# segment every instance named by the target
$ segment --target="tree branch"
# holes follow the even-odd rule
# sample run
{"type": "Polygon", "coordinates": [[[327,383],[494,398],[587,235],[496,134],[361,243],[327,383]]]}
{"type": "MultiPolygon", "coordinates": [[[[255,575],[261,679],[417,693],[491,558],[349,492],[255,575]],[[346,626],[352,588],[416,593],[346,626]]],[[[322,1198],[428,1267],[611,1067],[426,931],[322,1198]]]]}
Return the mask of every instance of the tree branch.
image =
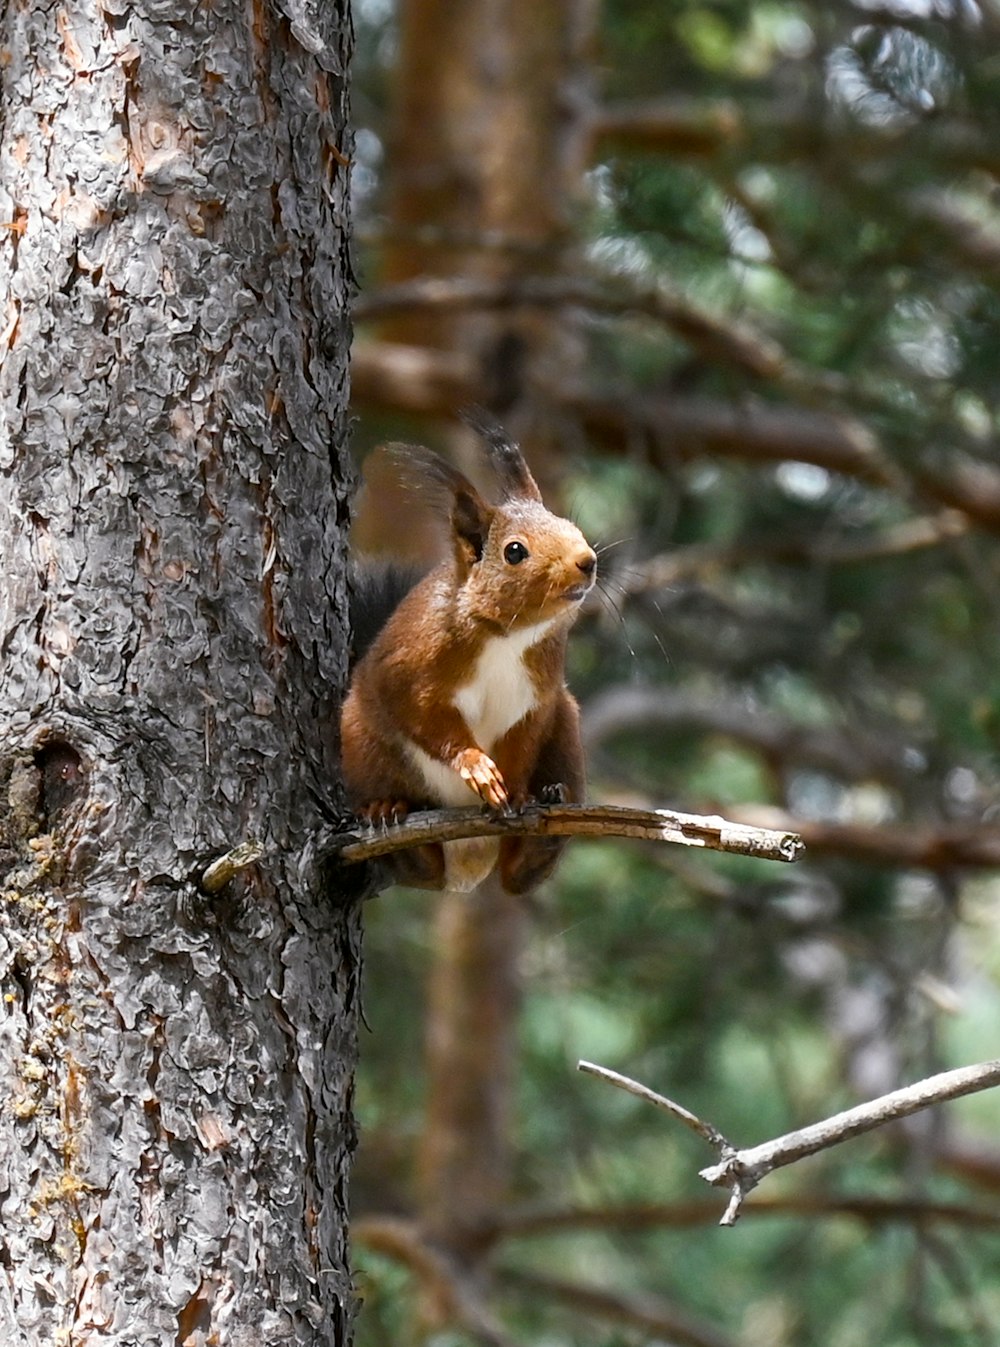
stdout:
{"type": "MultiPolygon", "coordinates": [[[[752,462],[802,461],[877,485],[899,487],[903,478],[882,454],[873,433],[855,418],[750,400],[732,404],[708,398],[664,395],[599,396],[583,385],[566,385],[547,389],[553,403],[578,417],[586,432],[611,451],[632,454],[642,450],[653,463],[688,461],[710,454],[752,462]]],[[[356,340],[352,355],[352,395],[356,404],[372,404],[418,414],[454,416],[461,407],[489,398],[488,380],[470,352],[443,352],[396,343],[356,340]]]]}
{"type": "MultiPolygon", "coordinates": [[[[918,125],[876,125],[843,116],[820,123],[812,107],[800,109],[776,103],[741,106],[733,100],[678,97],[614,102],[597,109],[591,118],[590,129],[594,155],[617,151],[665,154],[672,158],[703,159],[721,155],[738,155],[741,163],[814,163],[835,158],[837,164],[856,171],[877,162],[893,165],[908,151],[920,154],[925,162],[947,163],[951,169],[976,167],[994,175],[1000,174],[1000,160],[995,145],[977,129],[956,118],[931,118],[918,125]]],[[[866,8],[864,22],[872,22],[866,8]]]]}
{"type": "Polygon", "coordinates": [[[589,756],[611,737],[622,733],[639,732],[648,740],[650,733],[692,730],[709,735],[721,735],[756,751],[768,764],[805,764],[847,782],[875,779],[897,785],[911,780],[914,774],[907,757],[908,744],[892,741],[887,734],[862,727],[831,728],[803,725],[774,714],[749,708],[745,700],[732,693],[721,692],[711,696],[667,689],[657,686],[617,685],[589,699],[583,707],[584,744],[589,756]]]}
{"type": "Polygon", "coordinates": [[[944,1072],[751,1148],[737,1149],[713,1126],[697,1118],[681,1106],[629,1078],[589,1062],[579,1061],[578,1069],[597,1076],[664,1109],[697,1132],[720,1152],[719,1162],[700,1171],[700,1176],[711,1185],[730,1188],[730,1202],[719,1224],[728,1225],[735,1223],[746,1195],[772,1171],[933,1105],[1000,1084],[1000,1058],[972,1066],[944,1072]]]}
{"type": "Polygon", "coordinates": [[[661,589],[685,580],[700,579],[751,565],[782,565],[847,566],[891,558],[942,545],[969,534],[970,522],[967,513],[953,509],[945,509],[932,515],[914,517],[875,532],[827,537],[786,537],[766,539],[747,539],[730,544],[692,543],[630,565],[628,574],[616,579],[626,595],[661,589]]]}
{"type": "Polygon", "coordinates": [[[318,860],[336,857],[347,864],[367,861],[410,846],[475,837],[511,835],[625,837],[699,847],[786,862],[798,860],[803,849],[796,834],[732,823],[718,816],[691,815],[665,809],[647,810],[620,806],[554,805],[529,805],[521,813],[506,815],[487,813],[477,808],[422,811],[411,814],[404,822],[377,831],[361,823],[323,836],[316,847],[318,860]]]}
{"type": "Polygon", "coordinates": [[[264,854],[264,845],[250,838],[208,865],[201,877],[201,887],[204,892],[211,895],[221,891],[237,874],[255,864],[264,854]]]}

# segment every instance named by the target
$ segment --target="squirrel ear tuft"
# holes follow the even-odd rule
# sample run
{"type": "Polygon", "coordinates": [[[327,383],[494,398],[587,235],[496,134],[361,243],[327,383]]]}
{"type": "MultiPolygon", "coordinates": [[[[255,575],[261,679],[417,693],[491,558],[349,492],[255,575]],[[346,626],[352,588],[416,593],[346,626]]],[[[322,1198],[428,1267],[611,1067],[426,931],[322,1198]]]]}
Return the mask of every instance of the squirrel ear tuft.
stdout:
{"type": "Polygon", "coordinates": [[[499,481],[502,500],[520,499],[540,502],[542,498],[538,487],[518,446],[495,420],[483,408],[475,407],[464,410],[461,414],[462,420],[483,439],[489,460],[499,481]]]}
{"type": "Polygon", "coordinates": [[[391,463],[406,486],[449,522],[459,559],[467,566],[481,559],[494,511],[483,499],[465,476],[439,455],[422,446],[394,443],[382,447],[377,452],[391,463]]]}
{"type": "Polygon", "coordinates": [[[375,452],[381,462],[387,462],[403,486],[437,512],[450,519],[456,498],[463,493],[478,498],[478,493],[465,476],[437,453],[423,446],[399,443],[391,443],[379,447],[375,452]]]}

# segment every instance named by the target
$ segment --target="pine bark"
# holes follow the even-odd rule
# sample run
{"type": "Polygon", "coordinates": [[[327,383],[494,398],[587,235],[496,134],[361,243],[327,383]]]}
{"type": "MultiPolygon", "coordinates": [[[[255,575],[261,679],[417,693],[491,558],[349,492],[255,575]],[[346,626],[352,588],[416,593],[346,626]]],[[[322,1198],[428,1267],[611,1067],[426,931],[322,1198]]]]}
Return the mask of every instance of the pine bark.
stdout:
{"type": "Polygon", "coordinates": [[[7,5],[1,21],[0,282],[0,975],[0,1340],[13,1347],[71,1344],[341,1344],[351,1340],[345,1216],[359,961],[357,909],[337,899],[308,860],[308,844],[337,776],[331,728],[345,673],[344,568],[347,317],[346,77],[351,35],[345,1],[70,0],[7,5]],[[210,898],[197,883],[206,862],[250,836],[264,844],[264,859],[210,898]]]}

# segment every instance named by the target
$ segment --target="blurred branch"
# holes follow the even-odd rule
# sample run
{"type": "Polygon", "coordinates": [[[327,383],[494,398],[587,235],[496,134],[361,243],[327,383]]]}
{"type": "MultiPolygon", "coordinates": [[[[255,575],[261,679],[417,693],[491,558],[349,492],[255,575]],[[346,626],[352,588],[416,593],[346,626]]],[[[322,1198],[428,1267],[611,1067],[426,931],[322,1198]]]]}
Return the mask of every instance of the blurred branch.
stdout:
{"type": "Polygon", "coordinates": [[[745,147],[749,135],[745,113],[735,101],[725,99],[681,98],[662,98],[619,102],[595,108],[590,120],[590,131],[593,148],[591,158],[599,158],[601,151],[625,149],[660,153],[673,157],[711,157],[722,150],[745,147]]]}
{"type": "MultiPolygon", "coordinates": [[[[565,385],[548,390],[555,403],[578,416],[587,432],[613,451],[630,454],[642,449],[654,463],[686,461],[709,453],[751,462],[803,461],[879,485],[899,484],[899,474],[881,454],[874,436],[863,424],[851,418],[747,400],[738,404],[672,394],[645,394],[601,397],[582,386],[565,385]]],[[[488,380],[472,354],[362,340],[355,342],[352,355],[352,391],[355,402],[406,412],[451,416],[470,403],[489,400],[488,380]]]]}
{"type": "Polygon", "coordinates": [[[750,805],[732,808],[743,820],[796,831],[812,854],[842,855],[860,863],[940,871],[965,868],[991,868],[1000,866],[1000,829],[996,825],[938,822],[923,827],[898,824],[873,825],[797,818],[774,806],[750,805]]]}
{"type": "Polygon", "coordinates": [[[432,1302],[435,1321],[461,1328],[487,1347],[511,1347],[512,1340],[508,1338],[483,1303],[469,1276],[464,1276],[444,1254],[425,1240],[416,1224],[399,1218],[374,1216],[353,1221],[351,1231],[353,1243],[383,1254],[408,1267],[417,1278],[422,1291],[432,1302]]]}
{"type": "Polygon", "coordinates": [[[578,416],[589,433],[608,450],[633,453],[643,447],[650,461],[660,464],[692,460],[707,454],[759,465],[789,461],[805,462],[879,486],[902,488],[904,479],[882,454],[874,435],[862,422],[850,417],[752,400],[727,403],[709,398],[662,393],[602,397],[580,387],[556,390],[563,405],[578,416]]]}
{"type": "Polygon", "coordinates": [[[816,163],[833,156],[847,170],[881,162],[894,167],[907,152],[918,154],[924,163],[939,162],[953,172],[959,168],[978,168],[994,175],[1000,174],[1000,156],[994,143],[967,122],[945,116],[934,119],[879,124],[859,121],[845,112],[821,118],[814,104],[792,107],[785,101],[742,106],[729,99],[679,98],[624,101],[596,108],[590,123],[593,159],[620,151],[662,154],[673,159],[701,159],[737,154],[743,167],[748,163],[816,163]]]}
{"type": "Polygon", "coordinates": [[[923,493],[963,512],[971,519],[993,532],[1000,532],[1000,476],[994,468],[964,456],[949,463],[946,471],[927,465],[916,464],[912,470],[915,481],[923,493]]]}
{"type": "Polygon", "coordinates": [[[594,1075],[669,1112],[711,1143],[721,1153],[719,1162],[700,1171],[700,1176],[710,1185],[730,1188],[731,1197],[720,1224],[732,1225],[738,1217],[745,1198],[761,1180],[776,1169],[939,1103],[1000,1085],[1000,1058],[972,1066],[943,1072],[752,1148],[736,1149],[712,1124],[706,1123],[676,1103],[629,1078],[589,1062],[579,1061],[578,1069],[594,1075]]]}
{"type": "Polygon", "coordinates": [[[659,1297],[633,1295],[627,1296],[588,1285],[568,1282],[512,1268],[502,1268],[497,1272],[500,1279],[515,1289],[560,1302],[577,1313],[592,1315],[641,1329],[680,1347],[734,1347],[733,1339],[721,1333],[714,1325],[695,1318],[679,1307],[659,1297]]]}
{"type": "MultiPolygon", "coordinates": [[[[606,280],[577,276],[569,277],[529,276],[518,278],[425,277],[390,286],[361,297],[354,303],[353,316],[356,322],[375,320],[406,311],[458,312],[470,309],[483,310],[523,307],[552,308],[571,306],[609,315],[638,314],[667,325],[708,360],[740,369],[753,377],[780,381],[793,365],[789,356],[771,339],[736,322],[710,314],[662,283],[643,285],[624,276],[606,280]]],[[[841,380],[834,379],[838,393],[843,391],[841,380]]],[[[807,377],[798,371],[797,380],[807,377]]]]}
{"type": "MultiPolygon", "coordinates": [[[[974,275],[984,281],[996,278],[1000,271],[1000,234],[995,215],[991,221],[984,220],[980,214],[949,192],[936,188],[924,188],[907,193],[903,200],[903,207],[918,223],[928,228],[929,237],[947,249],[950,254],[974,275]]],[[[983,205],[987,204],[988,198],[984,196],[983,205]]]]}
{"type": "Polygon", "coordinates": [[[857,732],[799,725],[759,709],[738,698],[717,694],[706,696],[652,686],[624,685],[611,688],[588,701],[583,708],[584,745],[591,751],[616,734],[638,731],[647,737],[654,730],[693,730],[708,734],[718,734],[756,750],[774,765],[807,764],[845,781],[878,779],[895,784],[912,777],[913,771],[907,765],[906,745],[898,744],[860,728],[857,732]]]}
{"type": "Polygon", "coordinates": [[[935,1141],[934,1164],[971,1186],[978,1192],[987,1191],[1000,1194],[1000,1147],[991,1141],[957,1132],[950,1132],[935,1141]]]}
{"type": "MultiPolygon", "coordinates": [[[[1000,1209],[916,1198],[848,1197],[832,1194],[767,1198],[754,1195],[744,1204],[741,1214],[759,1217],[853,1218],[869,1224],[904,1222],[913,1224],[946,1223],[976,1228],[1000,1227],[1000,1209]]],[[[566,1231],[684,1229],[717,1223],[718,1211],[716,1202],[702,1200],[685,1202],[637,1204],[603,1207],[561,1208],[514,1210],[502,1219],[495,1233],[495,1238],[527,1238],[566,1231]]]]}
{"type": "Polygon", "coordinates": [[[942,545],[967,534],[970,528],[969,517],[960,510],[946,509],[933,515],[916,517],[872,533],[811,537],[784,537],[743,541],[732,544],[690,544],[641,562],[632,562],[626,574],[614,577],[624,593],[633,594],[664,588],[689,579],[699,579],[754,564],[852,565],[887,559],[942,545]]]}
{"type": "Polygon", "coordinates": [[[681,844],[787,862],[797,860],[803,850],[795,834],[731,823],[718,816],[689,815],[665,809],[647,810],[613,806],[558,805],[528,805],[522,812],[503,815],[475,808],[422,811],[410,814],[405,821],[379,831],[361,823],[322,838],[316,850],[320,859],[335,856],[347,863],[367,861],[407,847],[474,837],[510,835],[624,837],[681,844]]]}
{"type": "MultiPolygon", "coordinates": [[[[869,427],[852,417],[748,399],[733,403],[671,393],[645,393],[602,396],[581,385],[566,384],[546,389],[554,405],[575,416],[586,432],[608,452],[643,456],[657,466],[690,461],[709,455],[760,465],[798,460],[909,497],[915,488],[923,496],[955,508],[991,532],[1000,532],[1000,472],[985,463],[963,458],[948,465],[947,471],[917,464],[905,472],[886,457],[869,427]]],[[[490,402],[489,380],[472,353],[362,340],[355,342],[352,355],[352,394],[355,403],[403,412],[452,417],[469,403],[490,402]]]]}

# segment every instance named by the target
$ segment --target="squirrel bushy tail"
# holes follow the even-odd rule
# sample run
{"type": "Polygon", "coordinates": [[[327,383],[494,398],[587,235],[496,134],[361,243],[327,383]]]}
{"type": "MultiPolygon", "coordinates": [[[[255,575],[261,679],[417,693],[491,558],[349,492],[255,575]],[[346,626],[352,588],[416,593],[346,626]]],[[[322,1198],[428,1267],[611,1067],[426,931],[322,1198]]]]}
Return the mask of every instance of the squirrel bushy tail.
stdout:
{"type": "Polygon", "coordinates": [[[349,603],[352,633],[352,639],[350,663],[352,667],[362,659],[402,600],[426,574],[428,568],[412,564],[368,559],[351,565],[349,577],[349,603]]]}

